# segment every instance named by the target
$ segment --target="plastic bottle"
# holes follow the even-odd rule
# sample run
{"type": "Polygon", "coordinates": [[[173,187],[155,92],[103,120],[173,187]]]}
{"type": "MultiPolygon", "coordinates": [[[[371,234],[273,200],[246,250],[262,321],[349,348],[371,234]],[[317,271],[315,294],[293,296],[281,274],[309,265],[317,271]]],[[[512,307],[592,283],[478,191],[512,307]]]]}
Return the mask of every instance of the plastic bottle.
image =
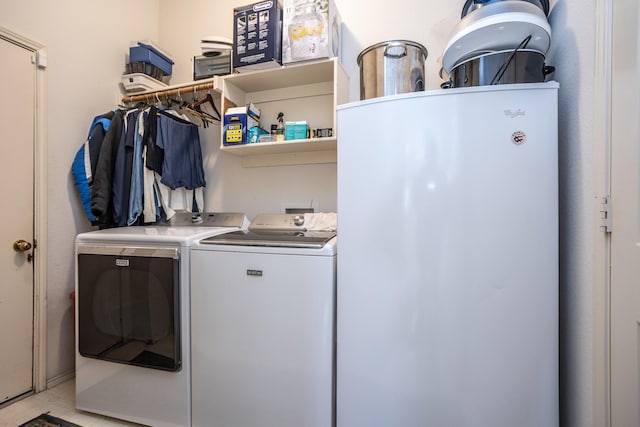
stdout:
{"type": "Polygon", "coordinates": [[[281,112],[279,112],[277,118],[278,121],[276,129],[276,141],[284,141],[285,139],[284,117],[284,114],[281,112]]]}

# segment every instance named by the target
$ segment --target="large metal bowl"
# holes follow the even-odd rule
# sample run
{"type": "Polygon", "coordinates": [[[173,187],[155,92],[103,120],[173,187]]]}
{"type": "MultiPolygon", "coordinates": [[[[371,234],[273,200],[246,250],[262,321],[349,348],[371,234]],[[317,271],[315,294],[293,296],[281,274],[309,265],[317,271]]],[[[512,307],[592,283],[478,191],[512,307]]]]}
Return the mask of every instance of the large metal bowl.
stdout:
{"type": "Polygon", "coordinates": [[[405,40],[393,40],[378,43],[367,48],[358,55],[357,62],[360,68],[360,99],[365,99],[424,90],[424,64],[427,57],[427,49],[421,44],[405,40]]]}
{"type": "Polygon", "coordinates": [[[530,50],[509,50],[497,52],[483,53],[460,64],[453,69],[449,75],[449,81],[445,83],[445,87],[462,87],[501,84],[520,83],[533,83],[544,82],[548,74],[553,72],[555,68],[545,65],[545,56],[539,52],[530,50]]]}

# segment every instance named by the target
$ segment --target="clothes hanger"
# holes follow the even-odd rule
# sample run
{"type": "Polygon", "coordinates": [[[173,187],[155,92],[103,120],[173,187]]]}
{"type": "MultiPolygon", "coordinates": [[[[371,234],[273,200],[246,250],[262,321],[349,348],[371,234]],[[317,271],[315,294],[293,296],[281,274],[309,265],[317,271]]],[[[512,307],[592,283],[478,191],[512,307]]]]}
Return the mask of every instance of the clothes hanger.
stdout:
{"type": "MultiPolygon", "coordinates": [[[[189,108],[189,104],[182,98],[181,91],[177,90],[178,99],[173,99],[166,95],[167,104],[168,108],[174,111],[177,115],[183,119],[200,126],[207,127],[208,124],[201,115],[196,112],[196,111],[189,108]]],[[[194,87],[194,92],[193,96],[196,97],[196,92],[194,87]]]]}
{"type": "Polygon", "coordinates": [[[177,91],[177,99],[167,97],[167,100],[169,108],[173,108],[175,106],[179,112],[180,111],[181,111],[189,104],[185,102],[181,96],[181,93],[179,89],[177,91]]]}
{"type": "Polygon", "coordinates": [[[177,90],[178,101],[180,104],[181,108],[183,108],[187,106],[189,104],[182,98],[180,89],[177,90]]]}
{"type": "Polygon", "coordinates": [[[193,94],[193,101],[185,107],[185,111],[187,112],[196,118],[202,120],[204,128],[210,123],[220,123],[220,118],[212,115],[202,109],[200,106],[208,102],[210,102],[216,112],[215,106],[213,103],[213,99],[209,93],[202,100],[198,100],[197,94],[196,87],[194,87],[193,94]]]}
{"type": "Polygon", "coordinates": [[[199,119],[202,123],[203,127],[207,127],[209,123],[215,123],[216,121],[209,115],[207,113],[186,107],[184,111],[189,114],[189,115],[195,119],[199,119]]]}
{"type": "Polygon", "coordinates": [[[220,113],[215,105],[214,100],[209,90],[206,96],[200,101],[195,101],[189,106],[196,110],[209,116],[215,120],[220,121],[221,117],[220,113]],[[202,105],[208,103],[212,106],[213,111],[215,112],[216,116],[210,115],[212,114],[207,113],[200,108],[202,105]]]}

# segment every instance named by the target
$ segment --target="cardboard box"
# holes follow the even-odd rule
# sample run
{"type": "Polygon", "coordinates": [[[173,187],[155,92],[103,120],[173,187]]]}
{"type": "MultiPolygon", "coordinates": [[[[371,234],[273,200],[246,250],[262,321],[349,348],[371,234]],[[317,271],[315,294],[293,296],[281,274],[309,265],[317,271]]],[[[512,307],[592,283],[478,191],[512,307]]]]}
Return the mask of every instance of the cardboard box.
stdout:
{"type": "Polygon", "coordinates": [[[341,42],[341,30],[342,24],[340,15],[333,0],[283,0],[283,49],[282,59],[284,64],[299,61],[324,58],[339,57],[341,42]]]}
{"type": "Polygon", "coordinates": [[[308,126],[306,121],[299,121],[295,122],[285,122],[285,140],[295,140],[304,139],[308,138],[308,126]]]}
{"type": "Polygon", "coordinates": [[[279,67],[282,62],[282,8],[280,0],[269,0],[240,7],[234,9],[234,35],[233,58],[233,69],[238,72],[261,69],[279,67]]]}
{"type": "Polygon", "coordinates": [[[260,110],[252,104],[248,105],[250,106],[230,108],[225,112],[223,120],[223,145],[228,145],[245,144],[249,142],[248,131],[249,129],[255,126],[259,126],[260,116],[260,110]]]}

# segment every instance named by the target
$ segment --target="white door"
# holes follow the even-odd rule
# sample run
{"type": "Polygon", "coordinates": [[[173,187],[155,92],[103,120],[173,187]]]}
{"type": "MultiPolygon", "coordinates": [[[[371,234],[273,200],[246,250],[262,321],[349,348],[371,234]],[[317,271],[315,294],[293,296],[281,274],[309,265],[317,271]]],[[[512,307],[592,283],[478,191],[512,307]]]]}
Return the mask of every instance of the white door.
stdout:
{"type": "Polygon", "coordinates": [[[34,147],[36,67],[32,62],[33,52],[0,37],[0,91],[2,98],[0,105],[0,193],[3,199],[2,220],[0,227],[0,340],[2,349],[0,353],[0,403],[31,390],[33,386],[33,304],[34,272],[32,259],[34,228],[34,147]]]}
{"type": "Polygon", "coordinates": [[[611,172],[611,197],[613,213],[613,225],[611,238],[611,427],[640,426],[640,77],[638,63],[639,36],[638,19],[640,4],[637,0],[615,0],[613,4],[614,23],[613,30],[613,56],[611,172]]]}

